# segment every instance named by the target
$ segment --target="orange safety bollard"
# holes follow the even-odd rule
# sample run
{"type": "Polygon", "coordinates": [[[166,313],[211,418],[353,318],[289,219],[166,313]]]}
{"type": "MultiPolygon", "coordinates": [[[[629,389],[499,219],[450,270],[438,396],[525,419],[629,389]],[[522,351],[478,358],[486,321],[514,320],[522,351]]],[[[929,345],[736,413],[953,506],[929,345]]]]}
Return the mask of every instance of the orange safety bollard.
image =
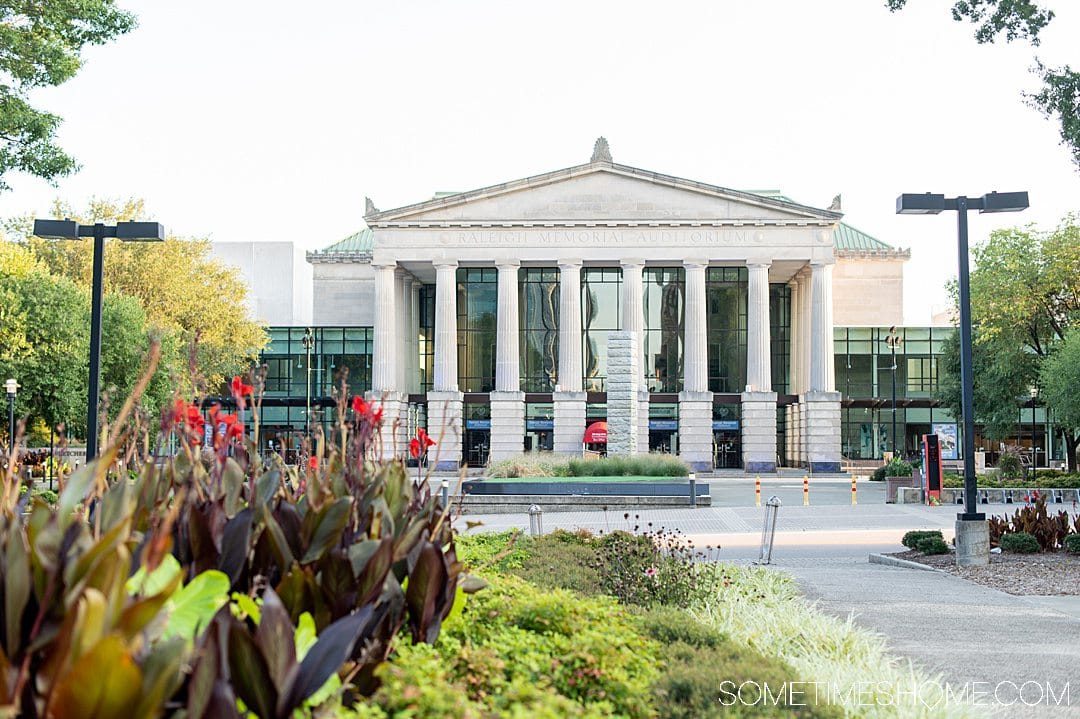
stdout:
{"type": "Polygon", "coordinates": [[[756,475],[755,488],[755,506],[760,508],[761,504],[761,486],[760,477],[756,475]]]}
{"type": "Polygon", "coordinates": [[[851,482],[851,502],[852,506],[857,506],[857,501],[856,478],[853,474],[851,482]]]}
{"type": "Polygon", "coordinates": [[[803,506],[809,506],[809,485],[808,476],[804,475],[803,492],[803,506]]]}

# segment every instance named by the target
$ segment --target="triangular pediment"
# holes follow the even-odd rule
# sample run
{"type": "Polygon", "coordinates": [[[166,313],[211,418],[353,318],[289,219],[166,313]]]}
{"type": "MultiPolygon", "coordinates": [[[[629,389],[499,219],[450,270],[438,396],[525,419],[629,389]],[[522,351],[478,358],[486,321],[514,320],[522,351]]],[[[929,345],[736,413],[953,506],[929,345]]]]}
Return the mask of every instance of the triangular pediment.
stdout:
{"type": "Polygon", "coordinates": [[[421,203],[391,210],[370,212],[364,219],[372,226],[392,226],[399,223],[430,223],[487,222],[504,224],[556,222],[693,222],[697,221],[836,222],[842,213],[803,206],[785,199],[772,198],[651,172],[607,162],[593,162],[587,164],[472,191],[443,196],[421,203]]]}

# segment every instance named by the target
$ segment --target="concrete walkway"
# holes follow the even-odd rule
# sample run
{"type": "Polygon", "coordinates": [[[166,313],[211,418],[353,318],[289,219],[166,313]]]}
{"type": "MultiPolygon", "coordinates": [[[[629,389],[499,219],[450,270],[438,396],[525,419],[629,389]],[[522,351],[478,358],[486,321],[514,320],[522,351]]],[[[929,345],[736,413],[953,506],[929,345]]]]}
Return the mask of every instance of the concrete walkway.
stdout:
{"type": "Polygon", "coordinates": [[[842,618],[853,617],[855,623],[884,635],[893,654],[909,658],[933,673],[938,673],[958,691],[965,683],[983,682],[977,687],[988,694],[983,703],[991,715],[1003,717],[1080,717],[1080,597],[1024,598],[976,585],[949,574],[869,564],[865,557],[781,561],[775,568],[793,576],[808,599],[815,600],[822,610],[842,618]],[[1036,682],[1024,688],[1023,699],[1038,706],[1025,706],[1018,699],[1017,688],[1027,682],[1036,682]],[[1047,686],[1059,697],[1061,706],[1047,694],[1047,686]],[[995,705],[993,696],[996,688],[1003,703],[995,705]]]}

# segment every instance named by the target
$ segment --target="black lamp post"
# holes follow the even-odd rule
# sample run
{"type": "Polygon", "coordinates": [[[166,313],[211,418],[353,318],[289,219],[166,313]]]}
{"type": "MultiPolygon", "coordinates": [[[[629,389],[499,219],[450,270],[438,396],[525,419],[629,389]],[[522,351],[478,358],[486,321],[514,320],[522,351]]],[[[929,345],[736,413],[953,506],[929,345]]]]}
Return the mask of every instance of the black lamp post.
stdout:
{"type": "Polygon", "coordinates": [[[9,451],[14,450],[15,434],[15,418],[14,405],[19,385],[16,379],[12,378],[5,381],[5,387],[8,401],[9,427],[8,439],[9,451]]]}
{"type": "Polygon", "coordinates": [[[306,353],[306,393],[305,434],[310,436],[311,430],[311,356],[315,341],[311,328],[306,328],[304,335],[301,341],[306,353]]]}
{"type": "Polygon", "coordinates": [[[896,458],[896,368],[896,352],[903,342],[903,337],[897,333],[897,329],[894,325],[890,330],[889,334],[886,338],[886,344],[890,348],[892,360],[891,373],[892,395],[891,399],[892,423],[891,435],[892,443],[892,455],[896,458]]]}
{"type": "Polygon", "coordinates": [[[1038,391],[1037,385],[1033,384],[1030,389],[1032,416],[1031,424],[1032,436],[1032,448],[1031,477],[1033,481],[1036,476],[1037,461],[1036,426],[1036,418],[1035,416],[1038,391]]]}
{"type": "Polygon", "coordinates": [[[970,302],[967,211],[974,208],[983,213],[1011,212],[1026,209],[1029,205],[1028,192],[1015,192],[1001,193],[994,192],[973,199],[963,196],[948,199],[942,194],[902,194],[896,200],[896,214],[938,214],[946,209],[958,212],[958,263],[961,348],[961,375],[963,426],[964,488],[964,512],[958,514],[957,533],[958,563],[985,564],[990,560],[988,539],[985,544],[966,532],[961,532],[961,523],[968,521],[981,522],[985,528],[985,514],[976,512],[977,486],[974,463],[974,439],[971,317],[970,302]],[[968,541],[976,542],[971,547],[965,546],[968,541]]]}
{"type": "Polygon", "coordinates": [[[90,336],[89,377],[88,406],[87,411],[86,461],[91,461],[97,456],[98,428],[98,412],[100,372],[101,328],[103,287],[104,242],[106,238],[115,238],[124,241],[164,241],[165,233],[162,225],[155,222],[122,222],[110,227],[101,223],[82,225],[73,220],[35,220],[33,234],[44,239],[74,240],[85,237],[92,237],[94,242],[92,286],[92,304],[90,336]]]}

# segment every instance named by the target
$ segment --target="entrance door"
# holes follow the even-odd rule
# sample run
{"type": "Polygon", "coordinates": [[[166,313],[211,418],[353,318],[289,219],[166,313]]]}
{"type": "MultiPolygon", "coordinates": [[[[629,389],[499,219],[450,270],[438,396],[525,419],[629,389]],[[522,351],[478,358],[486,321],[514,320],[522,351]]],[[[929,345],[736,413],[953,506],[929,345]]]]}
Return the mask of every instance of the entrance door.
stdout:
{"type": "Polygon", "coordinates": [[[490,429],[466,429],[464,435],[465,462],[471,467],[481,467],[485,466],[488,460],[490,441],[490,429]]]}
{"type": "Polygon", "coordinates": [[[742,467],[741,446],[741,439],[738,431],[714,431],[714,463],[716,468],[725,469],[737,469],[742,467]]]}

